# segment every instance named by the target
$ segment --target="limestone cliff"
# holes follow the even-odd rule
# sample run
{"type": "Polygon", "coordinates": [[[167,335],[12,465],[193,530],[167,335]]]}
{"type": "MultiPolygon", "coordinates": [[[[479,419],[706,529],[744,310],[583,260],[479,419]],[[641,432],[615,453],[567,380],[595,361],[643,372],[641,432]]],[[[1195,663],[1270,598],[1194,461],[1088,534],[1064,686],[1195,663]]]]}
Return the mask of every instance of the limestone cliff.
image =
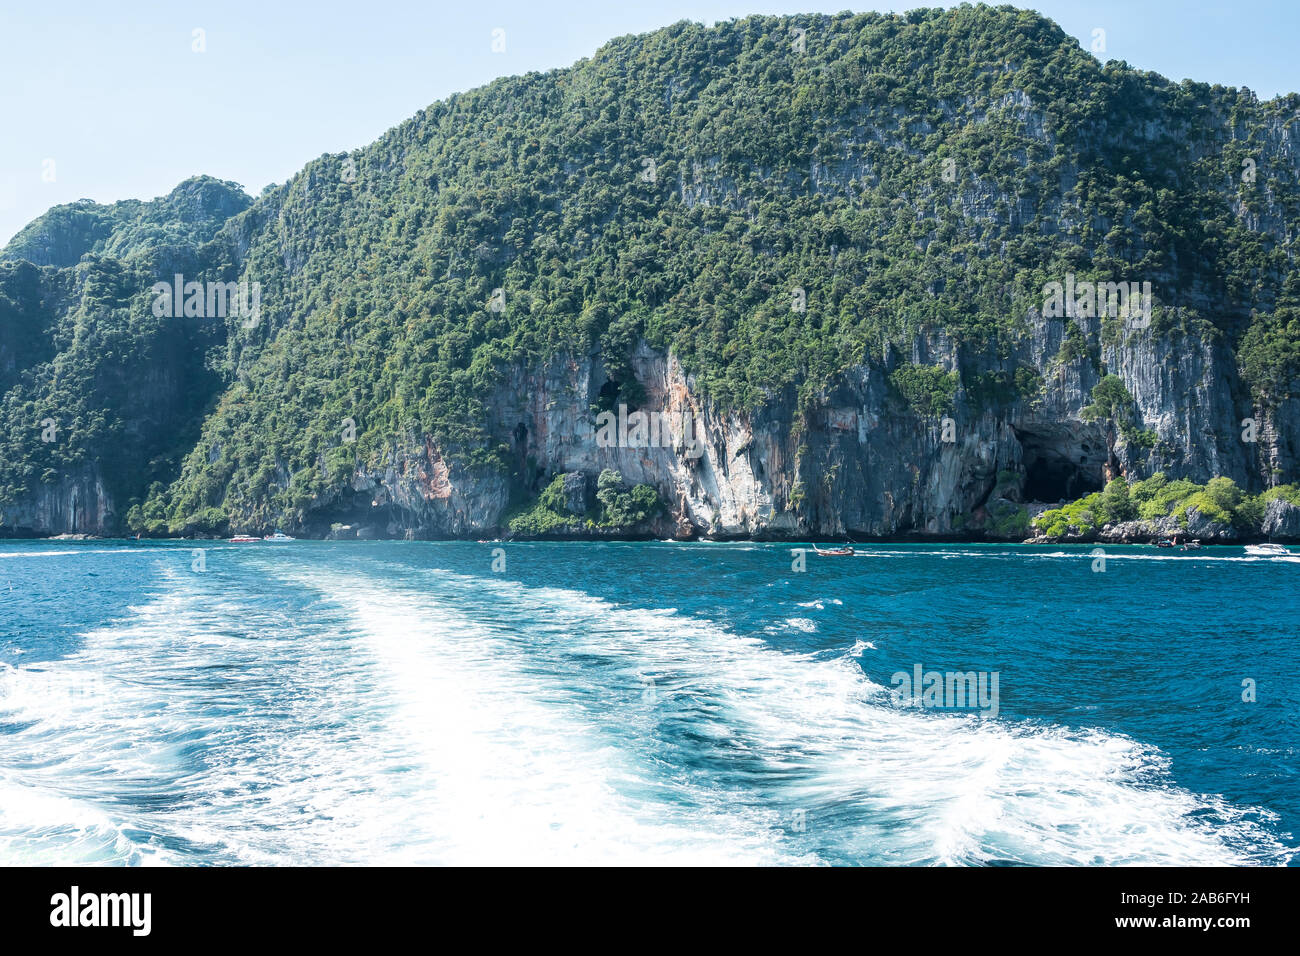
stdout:
{"type": "MultiPolygon", "coordinates": [[[[1276,425],[1262,433],[1258,447],[1242,440],[1241,419],[1254,413],[1221,351],[1174,336],[1136,335],[1107,354],[1136,399],[1140,424],[1159,436],[1154,448],[1133,447],[1106,424],[1080,418],[1100,374],[1087,358],[1061,363],[1061,324],[1030,317],[1035,324],[1018,358],[1042,373],[1042,392],[998,410],[978,409],[959,391],[947,438],[941,417],[920,417],[891,386],[886,365],[864,364],[850,368],[807,409],[798,408],[792,390],[747,413],[721,409],[700,393],[675,359],[641,344],[633,354],[633,369],[646,394],[639,408],[672,424],[672,439],[652,447],[602,446],[597,440],[597,401],[608,378],[596,356],[562,356],[540,368],[512,367],[488,404],[492,437],[507,447],[525,493],[535,493],[550,474],[582,474],[590,486],[604,468],[619,471],[627,482],[651,484],[669,505],[650,534],[785,538],[987,534],[988,507],[996,502],[1055,502],[1100,489],[1108,476],[1163,470],[1201,482],[1225,474],[1247,488],[1264,488],[1273,469],[1296,473],[1294,450],[1276,441],[1276,425]],[[689,456],[680,422],[692,419],[702,453],[689,456]],[[1158,363],[1157,352],[1178,358],[1158,363]]],[[[367,536],[478,536],[499,534],[511,503],[511,483],[502,472],[447,461],[428,436],[396,448],[381,469],[360,471],[345,493],[324,502],[307,525],[319,533],[340,522],[367,536]]],[[[966,360],[958,346],[942,338],[916,341],[910,360],[954,367],[966,360]]],[[[1287,418],[1279,431],[1293,434],[1300,420],[1287,418]]],[[[1292,532],[1279,518],[1273,521],[1283,538],[1292,532]]]]}
{"type": "MultiPolygon", "coordinates": [[[[1249,90],[1170,80],[1093,57],[1056,25],[1025,10],[964,6],[899,14],[761,17],[618,38],[571,68],[504,79],[433,104],[359,151],[319,157],[253,201],[234,185],[198,177],[155,201],[59,206],[25,229],[0,256],[0,534],[220,534],[281,528],[310,536],[496,536],[560,477],[577,533],[786,538],[913,535],[1025,538],[1030,513],[1101,488],[1110,477],[1230,478],[1250,494],[1297,481],[1300,450],[1300,158],[1296,95],[1262,101],[1249,90]],[[179,276],[209,289],[238,281],[261,290],[256,321],[152,309],[150,288],[179,276]],[[584,523],[600,474],[655,489],[664,510],[634,527],[584,523]],[[601,439],[599,415],[621,408],[665,423],[655,441],[601,439]],[[1048,295],[1074,285],[1142,287],[1144,308],[1048,295]],[[60,426],[57,443],[38,438],[47,417],[60,426]]],[[[1271,504],[1258,533],[1292,534],[1294,516],[1271,504]]]]}

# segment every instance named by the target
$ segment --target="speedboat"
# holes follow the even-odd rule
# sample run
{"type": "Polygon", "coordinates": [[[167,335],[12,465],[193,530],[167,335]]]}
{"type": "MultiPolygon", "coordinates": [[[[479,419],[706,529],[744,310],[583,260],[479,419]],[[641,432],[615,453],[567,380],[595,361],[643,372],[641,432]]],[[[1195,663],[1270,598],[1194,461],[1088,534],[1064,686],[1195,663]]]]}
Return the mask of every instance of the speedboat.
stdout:
{"type": "Polygon", "coordinates": [[[234,543],[238,544],[243,543],[259,543],[262,539],[254,536],[246,535],[237,535],[229,539],[229,543],[234,543]]]}
{"type": "Polygon", "coordinates": [[[1250,556],[1263,557],[1285,557],[1293,554],[1280,544],[1270,542],[1261,544],[1247,545],[1245,548],[1245,553],[1250,556]]]}
{"type": "Polygon", "coordinates": [[[297,540],[293,537],[289,536],[278,530],[274,534],[266,536],[263,540],[270,542],[289,542],[297,540]]]}

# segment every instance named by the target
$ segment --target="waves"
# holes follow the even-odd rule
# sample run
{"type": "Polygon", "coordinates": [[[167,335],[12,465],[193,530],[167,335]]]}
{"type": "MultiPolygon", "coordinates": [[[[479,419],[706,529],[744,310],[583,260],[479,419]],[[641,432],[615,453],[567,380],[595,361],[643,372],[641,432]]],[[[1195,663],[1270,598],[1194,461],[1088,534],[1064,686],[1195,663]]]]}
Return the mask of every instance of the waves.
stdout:
{"type": "MultiPolygon", "coordinates": [[[[492,619],[478,620],[410,591],[368,581],[342,583],[335,577],[305,576],[303,582],[330,591],[346,609],[387,691],[387,742],[408,756],[420,794],[415,815],[425,818],[431,861],[450,863],[709,863],[774,862],[783,857],[758,815],[719,813],[714,795],[680,779],[662,779],[657,770],[630,757],[607,725],[608,711],[593,706],[592,693],[599,689],[587,680],[554,680],[554,671],[531,658],[525,645],[533,636],[504,628],[492,619]]],[[[642,695],[646,685],[636,683],[635,696],[642,695]]]]}
{"type": "Polygon", "coordinates": [[[622,609],[582,593],[472,580],[460,580],[464,589],[493,595],[502,611],[546,634],[553,669],[580,660],[587,674],[601,661],[603,700],[620,702],[610,715],[629,727],[621,746],[652,761],[667,761],[703,789],[728,794],[730,806],[770,814],[787,825],[782,844],[810,852],[826,862],[1160,864],[1282,862],[1288,852],[1264,827],[1267,815],[1173,787],[1160,752],[1124,737],[1100,732],[1076,732],[897,709],[852,661],[849,653],[828,657],[777,652],[764,643],[667,610],[622,609]],[[647,676],[666,689],[653,706],[637,709],[633,696],[647,676]],[[690,739],[709,739],[709,754],[700,754],[690,739]],[[805,832],[789,829],[795,819],[806,824],[805,832]]]}
{"type": "Polygon", "coordinates": [[[14,816],[8,799],[0,808],[0,858],[38,862],[307,863],[311,851],[340,860],[348,857],[332,844],[363,847],[365,832],[356,822],[381,816],[379,804],[367,806],[373,774],[356,770],[367,739],[381,727],[369,719],[376,691],[350,657],[323,607],[304,622],[293,618],[284,596],[229,588],[230,581],[174,573],[164,589],[117,625],[90,632],[79,652],[39,669],[14,670],[1,697],[0,788],[22,793],[27,818],[14,816]],[[30,693],[48,684],[52,674],[76,693],[30,693]],[[70,813],[69,799],[95,808],[95,814],[70,813]]]}
{"type": "Polygon", "coordinates": [[[6,552],[0,552],[0,559],[45,559],[54,557],[89,556],[111,554],[135,554],[146,553],[151,549],[141,548],[122,548],[102,549],[75,548],[71,549],[34,549],[22,551],[6,552]]]}
{"type": "Polygon", "coordinates": [[[872,642],[833,652],[803,652],[671,609],[619,605],[580,590],[536,586],[373,558],[295,563],[282,557],[241,555],[239,574],[168,574],[163,585],[122,621],[87,634],[78,652],[41,666],[0,670],[0,860],[5,862],[178,863],[498,863],[1277,864],[1290,858],[1270,814],[1178,787],[1160,751],[1119,734],[897,708],[856,662],[872,642]]]}

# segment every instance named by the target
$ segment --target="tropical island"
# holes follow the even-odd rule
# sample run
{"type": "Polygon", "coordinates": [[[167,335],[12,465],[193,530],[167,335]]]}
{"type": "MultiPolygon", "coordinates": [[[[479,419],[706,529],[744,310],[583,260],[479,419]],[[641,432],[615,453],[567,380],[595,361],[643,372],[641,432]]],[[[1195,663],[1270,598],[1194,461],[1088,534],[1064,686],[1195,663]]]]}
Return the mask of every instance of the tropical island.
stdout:
{"type": "Polygon", "coordinates": [[[1139,542],[1178,533],[1211,542],[1300,537],[1300,276],[1295,261],[1300,211],[1300,95],[1261,100],[1249,90],[1170,80],[1117,62],[1101,63],[1051,21],[1027,11],[981,5],[898,14],[759,16],[617,38],[568,69],[509,77],[433,104],[358,152],[322,156],[254,200],[237,185],[198,175],[157,200],[59,205],[26,227],[0,253],[0,536],[219,536],[272,531],[331,538],[632,537],[810,539],[903,537],[1139,542]],[[601,414],[665,424],[601,435],[601,414]]]}

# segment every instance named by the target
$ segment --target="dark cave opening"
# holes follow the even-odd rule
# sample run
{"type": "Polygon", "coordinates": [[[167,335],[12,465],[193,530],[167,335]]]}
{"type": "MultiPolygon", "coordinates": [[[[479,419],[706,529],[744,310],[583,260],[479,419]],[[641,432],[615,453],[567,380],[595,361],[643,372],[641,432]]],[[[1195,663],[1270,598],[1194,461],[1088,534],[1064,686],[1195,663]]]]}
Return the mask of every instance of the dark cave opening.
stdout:
{"type": "Polygon", "coordinates": [[[597,402],[598,407],[604,410],[609,410],[614,408],[619,392],[619,383],[611,378],[605,382],[601,387],[598,393],[597,402]]]}
{"type": "Polygon", "coordinates": [[[1018,431],[1017,436],[1022,444],[1022,460],[1025,477],[1021,496],[1027,501],[1050,502],[1071,501],[1103,488],[1103,470],[1107,457],[1105,451],[1098,452],[1087,442],[1044,436],[1018,431]]]}
{"type": "Polygon", "coordinates": [[[1073,463],[1059,459],[1055,460],[1040,458],[1027,468],[1023,494],[1026,500],[1045,502],[1071,501],[1102,488],[1101,483],[1076,467],[1073,463]]]}

